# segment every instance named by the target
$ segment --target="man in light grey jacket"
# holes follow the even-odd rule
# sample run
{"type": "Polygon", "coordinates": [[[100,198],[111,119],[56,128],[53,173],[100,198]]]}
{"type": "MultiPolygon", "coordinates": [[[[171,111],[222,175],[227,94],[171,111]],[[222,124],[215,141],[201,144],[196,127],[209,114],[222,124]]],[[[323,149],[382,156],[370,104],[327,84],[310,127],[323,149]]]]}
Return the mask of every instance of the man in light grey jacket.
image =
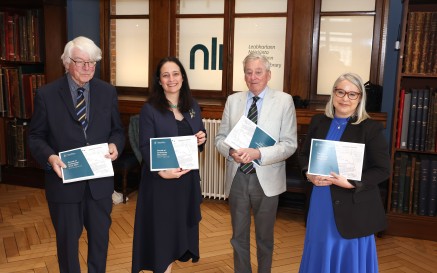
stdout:
{"type": "Polygon", "coordinates": [[[234,251],[234,271],[240,273],[251,273],[250,252],[250,232],[251,208],[254,216],[257,248],[258,272],[271,272],[273,248],[273,232],[278,204],[279,194],[286,190],[286,181],[285,160],[293,154],[297,147],[297,130],[295,109],[292,97],[286,93],[270,89],[267,85],[271,77],[270,64],[266,57],[252,52],[243,60],[245,80],[249,90],[244,92],[239,92],[228,97],[223,114],[219,131],[216,137],[216,146],[220,153],[227,158],[227,170],[225,184],[225,193],[229,198],[233,232],[231,241],[234,251]],[[275,145],[257,149],[249,148],[233,149],[223,141],[243,115],[251,119],[256,115],[255,120],[259,127],[278,141],[275,145]],[[260,166],[248,166],[251,161],[256,159],[260,160],[260,166]]]}

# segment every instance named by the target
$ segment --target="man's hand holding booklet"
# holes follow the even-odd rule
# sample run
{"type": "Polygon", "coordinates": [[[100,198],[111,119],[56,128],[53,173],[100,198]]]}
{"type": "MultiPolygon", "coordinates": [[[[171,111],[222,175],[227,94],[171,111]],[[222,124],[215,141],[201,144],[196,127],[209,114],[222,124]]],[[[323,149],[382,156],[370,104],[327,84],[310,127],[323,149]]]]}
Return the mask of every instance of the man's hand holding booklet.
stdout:
{"type": "Polygon", "coordinates": [[[105,177],[114,176],[114,173],[111,159],[104,156],[110,153],[108,143],[102,143],[65,151],[59,153],[59,156],[62,161],[68,167],[64,168],[61,168],[62,173],[63,183],[67,183],[98,178],[105,177]]]}
{"type": "MultiPolygon", "coordinates": [[[[253,122],[243,115],[228,135],[224,141],[227,144],[234,149],[247,148],[255,148],[253,149],[264,147],[272,146],[276,144],[276,140],[253,122]]],[[[258,159],[252,162],[259,166],[258,159]]]]}

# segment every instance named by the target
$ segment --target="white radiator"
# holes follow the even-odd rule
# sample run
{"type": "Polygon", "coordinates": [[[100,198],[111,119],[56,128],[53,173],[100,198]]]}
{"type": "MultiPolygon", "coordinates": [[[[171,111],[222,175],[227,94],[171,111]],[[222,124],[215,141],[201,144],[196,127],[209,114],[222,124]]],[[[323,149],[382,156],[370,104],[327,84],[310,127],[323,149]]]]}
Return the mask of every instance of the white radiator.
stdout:
{"type": "Polygon", "coordinates": [[[215,137],[218,132],[220,124],[220,120],[210,119],[202,119],[207,133],[207,141],[204,150],[200,155],[199,168],[200,168],[201,184],[202,193],[203,197],[225,199],[224,189],[224,185],[226,165],[226,159],[219,153],[215,147],[215,137]]]}

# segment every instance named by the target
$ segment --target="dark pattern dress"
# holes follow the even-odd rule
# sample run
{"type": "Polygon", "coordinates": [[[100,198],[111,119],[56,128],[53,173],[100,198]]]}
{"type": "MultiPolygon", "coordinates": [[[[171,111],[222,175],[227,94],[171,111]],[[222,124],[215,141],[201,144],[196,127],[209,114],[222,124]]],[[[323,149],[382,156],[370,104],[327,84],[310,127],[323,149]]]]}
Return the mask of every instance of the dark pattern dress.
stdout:
{"type": "MultiPolygon", "coordinates": [[[[139,189],[135,221],[133,248],[132,272],[138,272],[142,270],[149,270],[160,273],[165,271],[170,263],[176,260],[197,262],[199,258],[199,230],[201,194],[199,174],[198,170],[192,170],[178,179],[163,179],[155,172],[150,172],[149,166],[143,166],[143,170],[141,182],[139,189]]],[[[177,122],[178,136],[193,135],[193,131],[186,119],[177,122]]]]}

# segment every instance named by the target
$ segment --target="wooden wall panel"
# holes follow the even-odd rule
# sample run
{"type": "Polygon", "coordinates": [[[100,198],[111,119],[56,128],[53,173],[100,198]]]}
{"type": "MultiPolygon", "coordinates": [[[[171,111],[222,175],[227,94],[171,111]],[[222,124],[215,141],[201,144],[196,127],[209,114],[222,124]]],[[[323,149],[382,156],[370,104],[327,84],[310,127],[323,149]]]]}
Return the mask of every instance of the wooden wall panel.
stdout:
{"type": "Polygon", "coordinates": [[[291,68],[290,77],[291,89],[287,92],[294,96],[299,96],[303,99],[309,99],[311,88],[311,70],[312,58],[316,58],[316,56],[312,56],[313,23],[314,5],[314,1],[293,1],[293,6],[292,10],[293,14],[292,19],[292,29],[291,68]]]}

